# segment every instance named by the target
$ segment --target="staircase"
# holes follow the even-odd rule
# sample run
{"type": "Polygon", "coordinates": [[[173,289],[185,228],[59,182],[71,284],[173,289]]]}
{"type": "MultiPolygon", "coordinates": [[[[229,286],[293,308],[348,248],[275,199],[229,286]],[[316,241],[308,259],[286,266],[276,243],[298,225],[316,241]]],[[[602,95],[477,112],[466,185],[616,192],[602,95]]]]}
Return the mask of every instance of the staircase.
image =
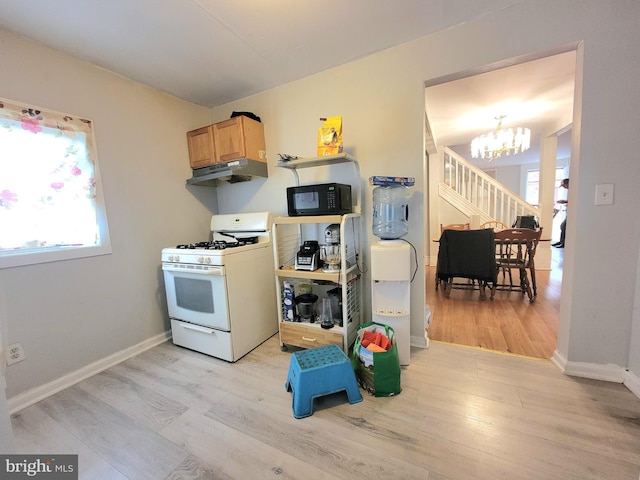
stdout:
{"type": "Polygon", "coordinates": [[[476,215],[480,216],[480,223],[493,220],[498,220],[510,226],[515,222],[517,216],[527,215],[540,216],[537,208],[506,188],[494,179],[445,146],[444,151],[444,181],[438,185],[438,195],[467,216],[476,215]]]}

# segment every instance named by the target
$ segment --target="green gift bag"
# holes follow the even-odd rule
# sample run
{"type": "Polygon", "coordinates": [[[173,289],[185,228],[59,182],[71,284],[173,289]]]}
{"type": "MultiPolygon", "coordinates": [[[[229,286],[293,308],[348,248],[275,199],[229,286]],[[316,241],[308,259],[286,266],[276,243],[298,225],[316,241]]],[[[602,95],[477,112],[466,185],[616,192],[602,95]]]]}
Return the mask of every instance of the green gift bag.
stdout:
{"type": "Polygon", "coordinates": [[[362,388],[377,397],[387,397],[401,393],[401,371],[398,351],[393,328],[387,325],[371,322],[358,327],[356,339],[352,353],[352,365],[359,383],[362,388]],[[363,347],[361,343],[365,332],[380,333],[384,334],[391,342],[391,348],[384,352],[372,352],[363,347]]]}

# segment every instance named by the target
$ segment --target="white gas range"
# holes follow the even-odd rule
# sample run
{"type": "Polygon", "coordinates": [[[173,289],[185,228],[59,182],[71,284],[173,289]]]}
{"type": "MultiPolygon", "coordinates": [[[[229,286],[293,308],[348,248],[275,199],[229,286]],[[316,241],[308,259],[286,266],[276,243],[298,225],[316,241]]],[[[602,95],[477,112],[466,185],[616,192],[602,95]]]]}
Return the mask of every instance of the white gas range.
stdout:
{"type": "Polygon", "coordinates": [[[174,344],[204,353],[227,361],[234,362],[259,345],[278,331],[275,291],[275,278],[271,229],[273,216],[268,212],[225,215],[214,215],[211,220],[211,239],[193,244],[184,244],[162,250],[162,267],[164,275],[168,309],[174,344]]]}

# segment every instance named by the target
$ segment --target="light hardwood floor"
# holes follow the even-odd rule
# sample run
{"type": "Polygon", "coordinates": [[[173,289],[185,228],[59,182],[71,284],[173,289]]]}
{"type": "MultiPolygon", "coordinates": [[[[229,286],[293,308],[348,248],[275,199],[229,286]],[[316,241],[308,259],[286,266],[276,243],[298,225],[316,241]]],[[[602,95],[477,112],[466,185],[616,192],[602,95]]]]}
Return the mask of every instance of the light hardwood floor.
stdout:
{"type": "Polygon", "coordinates": [[[291,394],[284,389],[291,353],[281,352],[276,335],[233,365],[177,346],[167,342],[81,382],[11,416],[19,453],[79,453],[80,479],[316,479],[525,480],[582,480],[597,479],[638,480],[640,469],[640,400],[622,385],[563,376],[550,362],[435,342],[427,349],[412,349],[411,364],[402,369],[402,393],[392,398],[375,398],[363,391],[364,401],[350,406],[344,393],[316,399],[313,416],[298,420],[292,416],[291,394]]]}
{"type": "Polygon", "coordinates": [[[452,290],[449,298],[445,298],[443,288],[435,289],[435,267],[427,267],[426,300],[431,307],[432,319],[429,329],[429,338],[455,344],[480,347],[498,351],[547,359],[552,356],[557,344],[558,321],[562,279],[563,249],[552,249],[552,270],[537,270],[536,275],[538,295],[531,304],[526,295],[515,291],[497,291],[494,300],[480,301],[478,290],[452,290]]]}

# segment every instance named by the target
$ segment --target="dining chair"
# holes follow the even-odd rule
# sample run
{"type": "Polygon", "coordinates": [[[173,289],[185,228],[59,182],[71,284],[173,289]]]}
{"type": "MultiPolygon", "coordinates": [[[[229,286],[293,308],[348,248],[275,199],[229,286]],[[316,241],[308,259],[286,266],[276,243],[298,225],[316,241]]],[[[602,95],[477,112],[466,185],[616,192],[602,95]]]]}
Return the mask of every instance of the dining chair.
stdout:
{"type": "MultiPolygon", "coordinates": [[[[495,232],[503,231],[510,228],[508,225],[498,220],[492,220],[482,223],[480,226],[481,229],[491,228],[495,232]]],[[[503,279],[508,274],[511,280],[511,273],[509,269],[505,267],[501,267],[503,279]]]]}
{"type": "MultiPolygon", "coordinates": [[[[442,233],[439,246],[437,276],[438,280],[443,282],[444,286],[445,297],[448,298],[452,289],[456,288],[470,290],[476,290],[476,280],[480,294],[480,300],[486,300],[486,287],[490,284],[495,286],[497,274],[495,254],[496,249],[493,230],[488,229],[480,230],[446,230],[442,233]],[[455,283],[454,278],[463,278],[468,279],[470,283],[455,283]]],[[[492,300],[494,291],[491,286],[492,300]]]]}
{"type": "Polygon", "coordinates": [[[497,278],[493,288],[492,295],[498,290],[520,291],[527,294],[530,302],[534,301],[537,294],[537,289],[535,275],[535,254],[542,232],[542,228],[536,230],[525,228],[512,228],[495,232],[496,258],[496,271],[503,269],[503,283],[498,285],[497,278]],[[520,285],[514,285],[511,270],[516,268],[519,272],[520,285]],[[509,276],[509,284],[506,283],[505,270],[509,276]],[[532,279],[529,280],[529,273],[532,279]]]}
{"type": "MultiPolygon", "coordinates": [[[[455,223],[446,225],[440,224],[440,228],[441,234],[446,230],[470,230],[470,223],[455,223]]],[[[440,282],[437,272],[438,270],[438,262],[436,265],[435,285],[435,289],[437,292],[440,282]]]]}
{"type": "Polygon", "coordinates": [[[484,229],[489,228],[493,229],[495,233],[496,232],[501,231],[510,228],[508,225],[500,221],[496,220],[491,220],[493,221],[488,221],[483,223],[480,225],[480,229],[484,229]]]}

